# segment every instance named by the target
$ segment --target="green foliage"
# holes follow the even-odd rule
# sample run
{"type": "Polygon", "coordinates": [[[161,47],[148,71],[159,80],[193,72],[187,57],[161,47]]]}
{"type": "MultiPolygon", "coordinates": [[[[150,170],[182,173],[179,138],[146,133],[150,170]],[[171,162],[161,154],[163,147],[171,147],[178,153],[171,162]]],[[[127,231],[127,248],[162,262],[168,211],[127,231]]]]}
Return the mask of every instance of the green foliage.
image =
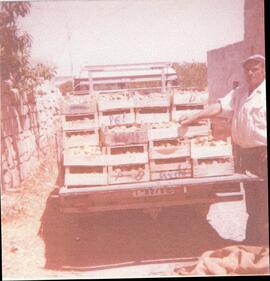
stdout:
{"type": "Polygon", "coordinates": [[[73,82],[71,81],[67,81],[65,82],[60,85],[59,84],[59,88],[62,94],[65,94],[73,91],[73,82]]]}
{"type": "Polygon", "coordinates": [[[201,63],[195,62],[189,63],[185,62],[181,64],[175,63],[173,64],[173,68],[174,68],[177,74],[179,80],[182,87],[187,88],[194,88],[205,89],[207,86],[207,67],[205,63],[201,63]]]}
{"type": "Polygon", "coordinates": [[[38,63],[33,67],[31,68],[31,72],[29,74],[34,78],[40,79],[41,78],[46,80],[50,80],[51,79],[55,76],[56,72],[56,68],[52,66],[46,65],[45,65],[42,63],[38,63]]]}
{"type": "Polygon", "coordinates": [[[7,79],[12,78],[16,81],[19,81],[21,76],[24,74],[24,69],[28,67],[30,54],[31,43],[31,39],[30,35],[25,32],[21,32],[17,27],[16,22],[19,17],[24,17],[30,12],[30,8],[31,4],[28,2],[1,2],[0,23],[0,32],[1,60],[1,77],[3,80],[7,79]]]}
{"type": "Polygon", "coordinates": [[[18,17],[23,17],[29,13],[30,11],[31,4],[28,2],[5,2],[1,3],[1,26],[14,26],[18,17]]]}
{"type": "Polygon", "coordinates": [[[20,31],[17,25],[17,21],[20,17],[24,17],[30,13],[31,4],[28,2],[2,2],[0,12],[0,42],[1,54],[0,58],[1,64],[1,81],[8,80],[12,81],[12,86],[26,92],[30,91],[44,79],[51,79],[55,74],[55,68],[39,63],[34,66],[30,64],[30,60],[31,42],[32,44],[31,36],[26,32],[20,31]]]}

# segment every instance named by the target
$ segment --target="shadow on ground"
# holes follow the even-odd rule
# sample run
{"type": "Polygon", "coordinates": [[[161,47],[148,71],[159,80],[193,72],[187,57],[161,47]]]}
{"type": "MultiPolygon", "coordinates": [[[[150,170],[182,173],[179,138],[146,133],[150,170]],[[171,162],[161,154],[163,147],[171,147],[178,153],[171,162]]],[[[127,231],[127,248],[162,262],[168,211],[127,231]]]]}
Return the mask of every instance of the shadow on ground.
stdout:
{"type": "Polygon", "coordinates": [[[46,268],[56,269],[62,266],[67,267],[89,267],[102,266],[107,267],[114,264],[125,263],[130,262],[136,264],[148,260],[162,260],[197,257],[207,250],[212,250],[230,245],[230,241],[226,241],[218,236],[214,229],[209,225],[205,218],[196,212],[193,207],[176,207],[164,209],[155,220],[148,215],[139,210],[135,210],[107,213],[101,213],[94,215],[68,215],[61,214],[56,200],[49,196],[41,222],[40,234],[45,243],[46,268]]]}

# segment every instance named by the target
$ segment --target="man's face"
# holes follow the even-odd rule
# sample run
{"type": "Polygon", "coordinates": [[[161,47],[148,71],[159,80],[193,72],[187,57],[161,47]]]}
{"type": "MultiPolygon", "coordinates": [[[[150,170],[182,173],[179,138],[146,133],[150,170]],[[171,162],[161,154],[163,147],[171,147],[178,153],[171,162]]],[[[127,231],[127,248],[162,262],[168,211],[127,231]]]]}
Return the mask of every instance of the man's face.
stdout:
{"type": "Polygon", "coordinates": [[[259,62],[259,63],[255,61],[251,61],[253,62],[249,62],[244,68],[246,78],[249,88],[254,89],[262,83],[262,82],[265,78],[265,71],[264,64],[259,62]]]}

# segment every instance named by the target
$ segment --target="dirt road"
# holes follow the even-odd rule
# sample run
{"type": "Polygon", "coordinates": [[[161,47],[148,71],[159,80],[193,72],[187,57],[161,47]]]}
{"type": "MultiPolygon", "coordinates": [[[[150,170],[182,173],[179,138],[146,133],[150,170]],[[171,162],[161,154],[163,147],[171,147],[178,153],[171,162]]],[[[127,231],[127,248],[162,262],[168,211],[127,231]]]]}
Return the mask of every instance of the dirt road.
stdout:
{"type": "Polygon", "coordinates": [[[155,220],[141,211],[136,211],[106,213],[93,216],[61,216],[56,204],[47,198],[55,187],[57,176],[57,168],[53,162],[48,161],[42,165],[34,179],[24,183],[23,192],[2,196],[2,225],[3,279],[38,279],[85,278],[125,277],[161,276],[174,275],[173,269],[178,263],[187,264],[194,262],[203,252],[231,245],[244,239],[246,216],[244,202],[226,203],[212,205],[207,217],[208,221],[198,214],[193,207],[187,208],[164,208],[155,220]],[[9,209],[4,207],[9,204],[9,209]]]}

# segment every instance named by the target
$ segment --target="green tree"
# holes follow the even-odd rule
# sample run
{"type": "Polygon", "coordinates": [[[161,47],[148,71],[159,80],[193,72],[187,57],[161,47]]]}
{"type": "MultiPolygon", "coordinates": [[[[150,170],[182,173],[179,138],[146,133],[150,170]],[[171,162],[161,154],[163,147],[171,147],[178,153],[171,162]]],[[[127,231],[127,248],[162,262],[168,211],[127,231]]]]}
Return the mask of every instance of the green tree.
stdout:
{"type": "Polygon", "coordinates": [[[62,94],[66,94],[73,91],[73,83],[70,79],[69,81],[67,81],[63,83],[60,85],[59,85],[58,89],[59,88],[62,94]]]}
{"type": "Polygon", "coordinates": [[[1,54],[0,58],[1,66],[1,81],[8,80],[8,79],[12,81],[13,86],[22,90],[33,90],[33,87],[40,83],[41,80],[38,78],[51,79],[55,73],[55,67],[47,66],[41,63],[34,66],[30,64],[30,60],[31,42],[32,44],[31,36],[26,32],[21,31],[17,26],[17,22],[20,17],[24,17],[30,13],[31,4],[28,2],[1,2],[0,19],[0,42],[1,54]]]}
{"type": "Polygon", "coordinates": [[[207,67],[205,63],[193,62],[191,63],[185,62],[180,64],[178,63],[174,63],[173,66],[177,74],[179,80],[182,87],[189,88],[193,87],[196,88],[205,89],[207,86],[207,67]]]}
{"type": "Polygon", "coordinates": [[[31,42],[31,38],[29,34],[25,32],[19,30],[16,24],[19,17],[25,17],[30,11],[31,4],[28,2],[1,2],[0,21],[0,30],[1,62],[1,79],[5,80],[10,78],[16,81],[20,80],[21,76],[23,76],[26,68],[28,67],[30,54],[31,42]]]}

